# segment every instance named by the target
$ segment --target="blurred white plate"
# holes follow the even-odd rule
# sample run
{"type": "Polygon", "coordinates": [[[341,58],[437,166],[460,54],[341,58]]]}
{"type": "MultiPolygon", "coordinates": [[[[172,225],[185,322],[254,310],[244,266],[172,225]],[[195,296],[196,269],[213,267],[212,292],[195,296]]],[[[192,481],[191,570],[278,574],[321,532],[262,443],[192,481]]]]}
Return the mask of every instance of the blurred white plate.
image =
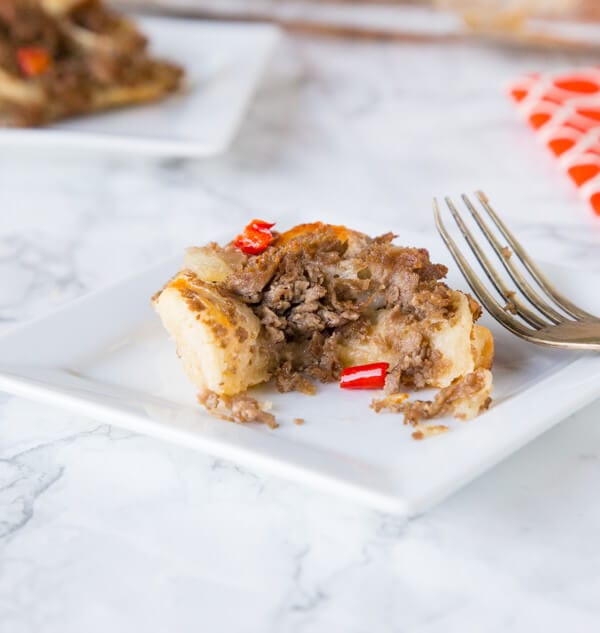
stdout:
{"type": "MultiPolygon", "coordinates": [[[[341,391],[336,385],[321,386],[315,397],[298,394],[278,394],[269,386],[256,391],[258,397],[271,400],[281,426],[273,431],[262,425],[236,425],[212,418],[197,404],[195,394],[176,357],[175,350],[151,308],[149,298],[178,268],[182,257],[173,258],[119,284],[87,296],[46,317],[27,323],[0,338],[0,389],[41,402],[58,405],[111,424],[156,437],[350,497],[383,510],[409,515],[418,513],[459,488],[585,404],[600,396],[600,355],[577,355],[526,344],[490,321],[482,320],[493,330],[496,341],[494,402],[490,410],[469,423],[451,421],[452,432],[422,441],[415,441],[399,415],[373,413],[368,406],[373,393],[341,391]],[[297,427],[291,420],[304,417],[305,424],[297,427]]],[[[600,284],[574,270],[543,265],[552,279],[577,302],[600,315],[600,295],[589,292],[600,284]]],[[[428,247],[434,261],[450,262],[450,258],[437,237],[402,232],[402,243],[428,247]]],[[[451,266],[449,284],[467,289],[458,272],[451,266]]],[[[202,239],[219,238],[208,230],[202,239]]]]}
{"type": "Polygon", "coordinates": [[[143,17],[135,20],[149,37],[154,55],[179,63],[186,70],[186,84],[181,94],[172,95],[157,103],[84,116],[36,129],[0,129],[0,144],[89,148],[100,148],[123,152],[137,152],[152,155],[173,155],[183,157],[198,157],[214,155],[224,151],[233,139],[260,78],[279,38],[279,30],[272,25],[188,20],[159,17],[143,17]]]}

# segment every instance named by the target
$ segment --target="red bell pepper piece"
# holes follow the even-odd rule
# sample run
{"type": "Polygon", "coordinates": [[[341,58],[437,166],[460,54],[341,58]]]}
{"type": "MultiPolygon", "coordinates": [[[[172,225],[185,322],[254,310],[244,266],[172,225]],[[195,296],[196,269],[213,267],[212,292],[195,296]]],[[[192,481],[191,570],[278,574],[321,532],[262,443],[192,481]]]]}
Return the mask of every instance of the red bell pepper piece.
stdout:
{"type": "Polygon", "coordinates": [[[271,229],[276,223],[269,223],[259,219],[255,219],[246,226],[243,233],[238,236],[234,242],[234,245],[245,253],[251,255],[256,255],[261,253],[271,244],[273,237],[271,229]]]}
{"type": "Polygon", "coordinates": [[[345,368],[342,372],[340,380],[340,387],[347,389],[379,389],[384,388],[387,371],[390,363],[384,362],[375,363],[345,368]]]}
{"type": "Polygon", "coordinates": [[[275,223],[271,223],[258,219],[254,219],[248,226],[247,228],[263,232],[270,232],[270,229],[275,226],[275,223]]]}
{"type": "Polygon", "coordinates": [[[43,74],[49,68],[51,60],[48,52],[45,48],[37,46],[28,46],[17,49],[16,55],[20,70],[27,77],[33,77],[43,74]]]}

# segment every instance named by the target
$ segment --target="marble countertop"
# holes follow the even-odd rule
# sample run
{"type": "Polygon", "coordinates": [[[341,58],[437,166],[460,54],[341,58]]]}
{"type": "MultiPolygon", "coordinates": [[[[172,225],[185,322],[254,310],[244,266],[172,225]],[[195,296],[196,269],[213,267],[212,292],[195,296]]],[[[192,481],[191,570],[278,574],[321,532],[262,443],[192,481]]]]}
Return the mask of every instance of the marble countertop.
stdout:
{"type": "MultiPolygon", "coordinates": [[[[585,408],[425,515],[408,522],[201,455],[59,411],[0,394],[0,630],[12,633],[226,632],[231,633],[341,633],[593,631],[600,625],[600,567],[598,484],[600,477],[600,402],[585,408]]],[[[287,39],[272,64],[233,148],[227,155],[206,161],[152,160],[75,152],[61,154],[26,150],[0,152],[0,330],[110,282],[190,242],[201,242],[206,223],[226,222],[237,228],[253,215],[276,216],[282,225],[313,217],[348,222],[366,215],[376,216],[394,228],[432,232],[431,196],[482,188],[486,190],[536,256],[600,271],[600,221],[584,206],[514,114],[501,89],[504,81],[531,69],[555,69],[588,61],[551,53],[528,54],[462,45],[395,45],[287,39]]]]}

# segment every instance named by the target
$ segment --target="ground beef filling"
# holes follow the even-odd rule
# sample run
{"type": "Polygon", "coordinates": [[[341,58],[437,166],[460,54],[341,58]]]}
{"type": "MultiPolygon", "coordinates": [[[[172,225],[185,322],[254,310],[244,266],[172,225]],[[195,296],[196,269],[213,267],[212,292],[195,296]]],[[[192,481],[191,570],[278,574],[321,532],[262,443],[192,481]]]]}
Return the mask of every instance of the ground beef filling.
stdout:
{"type": "Polygon", "coordinates": [[[95,0],[88,0],[74,7],[68,16],[76,25],[96,33],[106,33],[118,28],[119,20],[99,2],[95,0]]]}
{"type": "MultiPolygon", "coordinates": [[[[420,421],[457,413],[462,403],[471,399],[485,388],[485,376],[486,370],[480,369],[456,379],[448,386],[440,390],[431,401],[418,400],[411,402],[407,400],[407,394],[394,394],[382,399],[374,399],[371,404],[371,408],[377,412],[386,411],[404,413],[404,423],[419,427],[421,433],[425,427],[421,427],[420,421]]],[[[481,404],[480,411],[488,408],[492,399],[488,397],[481,404]]]]}
{"type": "Polygon", "coordinates": [[[309,378],[325,382],[338,381],[342,367],[338,345],[352,335],[368,336],[381,310],[385,310],[403,326],[414,325],[409,335],[393,343],[397,348],[399,362],[389,372],[389,388],[395,390],[401,385],[424,387],[427,376],[437,359],[430,349],[425,335],[419,332],[418,324],[435,315],[448,317],[454,309],[447,287],[439,281],[448,271],[443,265],[431,264],[427,250],[399,247],[392,244],[393,234],[387,234],[373,239],[365,236],[364,241],[350,252],[347,242],[341,241],[331,227],[324,226],[318,233],[302,235],[287,241],[276,238],[272,246],[259,256],[246,258],[236,271],[220,283],[221,291],[235,296],[250,306],[262,323],[267,344],[273,351],[275,380],[279,391],[315,392],[309,378]]]}
{"type": "Polygon", "coordinates": [[[20,71],[17,61],[16,52],[19,48],[33,45],[43,47],[53,59],[64,53],[66,41],[53,22],[38,8],[31,4],[4,0],[0,0],[0,63],[5,70],[15,75],[19,75],[20,71]]]}
{"type": "Polygon", "coordinates": [[[217,417],[229,421],[243,423],[256,422],[263,423],[272,428],[276,428],[279,426],[273,415],[264,409],[255,398],[244,394],[238,394],[234,396],[230,396],[220,395],[212,391],[207,390],[203,393],[198,395],[198,401],[210,412],[217,417]]]}
{"type": "Polygon", "coordinates": [[[53,21],[37,6],[33,3],[25,2],[17,2],[9,0],[0,0],[0,38],[15,48],[34,44],[44,46],[50,53],[54,53],[61,47],[61,36],[53,21]]]}

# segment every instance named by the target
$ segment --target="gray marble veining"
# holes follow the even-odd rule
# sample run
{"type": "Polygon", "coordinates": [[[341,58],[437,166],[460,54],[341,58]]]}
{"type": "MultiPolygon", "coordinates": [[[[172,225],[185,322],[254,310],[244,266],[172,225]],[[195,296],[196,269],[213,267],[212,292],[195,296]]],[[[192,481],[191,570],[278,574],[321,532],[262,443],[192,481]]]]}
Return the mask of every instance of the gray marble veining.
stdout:
{"type": "MultiPolygon", "coordinates": [[[[407,522],[197,454],[0,394],[0,631],[14,633],[178,632],[427,633],[458,631],[593,631],[600,625],[599,529],[600,411],[598,403],[587,407],[423,517],[407,522]]],[[[289,40],[281,49],[229,154],[207,161],[129,159],[78,152],[23,151],[0,154],[0,330],[110,282],[192,241],[201,242],[206,223],[242,226],[254,214],[278,219],[282,226],[311,217],[344,222],[375,215],[401,234],[403,227],[431,232],[431,196],[484,188],[536,256],[564,260],[570,265],[600,271],[600,225],[518,120],[502,92],[503,82],[530,69],[552,69],[582,62],[555,53],[526,54],[468,46],[396,45],[289,40]]]]}

